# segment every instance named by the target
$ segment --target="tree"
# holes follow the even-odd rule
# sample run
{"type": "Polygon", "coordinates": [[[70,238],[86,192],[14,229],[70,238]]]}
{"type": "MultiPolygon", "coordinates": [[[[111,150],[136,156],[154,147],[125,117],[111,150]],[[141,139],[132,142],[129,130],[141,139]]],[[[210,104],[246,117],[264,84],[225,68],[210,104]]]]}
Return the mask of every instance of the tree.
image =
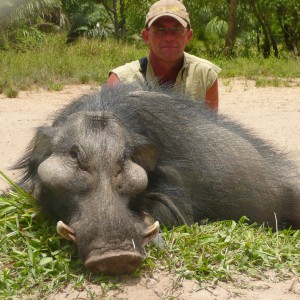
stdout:
{"type": "Polygon", "coordinates": [[[33,41],[35,39],[43,39],[44,37],[43,31],[56,30],[64,26],[66,20],[61,8],[62,8],[60,0],[27,0],[23,1],[17,0],[12,0],[3,2],[0,7],[1,9],[2,18],[0,18],[0,48],[6,48],[10,45],[17,44],[21,42],[33,41]],[[3,16],[4,12],[6,16],[3,16]]]}
{"type": "MultiPolygon", "coordinates": [[[[264,57],[269,57],[273,51],[274,55],[278,57],[282,48],[299,55],[300,39],[300,0],[217,0],[213,1],[207,0],[183,0],[189,12],[194,34],[193,42],[189,44],[189,50],[196,54],[205,50],[213,55],[225,54],[229,56],[233,54],[253,55],[255,50],[255,39],[257,36],[257,52],[262,51],[264,57]]],[[[140,31],[144,26],[145,16],[150,6],[157,0],[23,0],[0,0],[0,48],[5,48],[7,44],[14,44],[35,38],[43,39],[45,31],[62,29],[69,30],[68,41],[74,40],[80,36],[102,38],[113,36],[119,40],[124,39],[140,39],[140,31]]]]}
{"type": "Polygon", "coordinates": [[[126,34],[126,26],[125,9],[125,5],[124,0],[96,0],[96,2],[102,4],[104,7],[113,24],[116,38],[118,39],[123,38],[125,38],[126,34]]]}
{"type": "Polygon", "coordinates": [[[61,10],[62,4],[60,0],[7,0],[3,2],[5,3],[0,4],[0,20],[7,22],[11,22],[17,20],[28,18],[33,18],[37,16],[44,17],[52,15],[56,13],[61,10]]]}
{"type": "Polygon", "coordinates": [[[268,33],[267,28],[265,24],[264,19],[263,12],[261,12],[261,8],[259,8],[259,4],[255,1],[257,0],[249,0],[250,6],[251,7],[255,17],[257,18],[258,22],[262,29],[264,37],[263,52],[263,54],[265,58],[269,57],[271,52],[270,49],[271,47],[268,33]]]}
{"type": "Polygon", "coordinates": [[[113,36],[114,30],[113,25],[107,13],[102,4],[97,4],[96,1],[90,0],[75,0],[71,1],[65,1],[63,8],[67,15],[70,23],[70,29],[67,35],[67,42],[72,42],[79,38],[83,36],[87,38],[95,38],[104,39],[113,36]]]}
{"type": "Polygon", "coordinates": [[[279,26],[281,30],[282,34],[287,50],[293,52],[295,56],[299,56],[300,38],[300,2],[296,0],[274,0],[274,4],[276,8],[276,15],[279,26]]]}
{"type": "Polygon", "coordinates": [[[225,52],[224,50],[225,55],[230,56],[232,55],[233,51],[234,43],[236,38],[236,34],[237,14],[238,0],[229,0],[229,10],[228,25],[228,29],[225,42],[225,52]]]}
{"type": "Polygon", "coordinates": [[[32,0],[2,0],[2,1],[0,4],[0,20],[8,19],[11,14],[16,11],[17,8],[23,5],[29,4],[28,3],[32,0]]]}

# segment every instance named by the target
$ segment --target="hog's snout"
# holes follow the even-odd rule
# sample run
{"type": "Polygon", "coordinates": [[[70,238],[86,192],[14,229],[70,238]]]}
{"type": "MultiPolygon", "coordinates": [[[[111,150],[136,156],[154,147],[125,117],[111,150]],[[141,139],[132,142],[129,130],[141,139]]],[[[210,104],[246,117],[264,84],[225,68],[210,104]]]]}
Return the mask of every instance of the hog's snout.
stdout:
{"type": "MultiPolygon", "coordinates": [[[[61,221],[57,222],[57,232],[66,239],[72,241],[77,245],[85,266],[89,271],[97,273],[104,273],[114,275],[124,274],[133,272],[141,263],[143,259],[143,252],[142,247],[151,241],[158,235],[160,227],[158,220],[151,224],[152,220],[153,221],[149,215],[145,213],[144,218],[144,228],[139,239],[127,239],[122,245],[122,238],[118,237],[117,239],[111,239],[109,244],[108,241],[103,244],[103,237],[99,240],[96,234],[92,234],[92,240],[87,240],[83,241],[77,238],[77,233],[75,229],[61,221]],[[88,243],[89,247],[85,247],[88,243]]],[[[81,236],[86,238],[86,233],[81,236]]],[[[81,226],[77,228],[85,228],[85,226],[81,226]]]]}
{"type": "Polygon", "coordinates": [[[136,252],[122,251],[111,251],[99,256],[95,255],[87,258],[84,264],[87,269],[92,272],[99,272],[109,274],[117,275],[129,273],[133,272],[141,263],[143,259],[142,255],[136,252]]]}

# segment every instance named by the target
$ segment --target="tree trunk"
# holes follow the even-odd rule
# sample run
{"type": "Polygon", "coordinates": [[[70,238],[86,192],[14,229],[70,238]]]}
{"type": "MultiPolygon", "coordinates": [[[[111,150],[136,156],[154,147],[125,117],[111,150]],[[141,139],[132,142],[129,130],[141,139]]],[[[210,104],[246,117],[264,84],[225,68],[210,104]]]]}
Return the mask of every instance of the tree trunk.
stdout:
{"type": "Polygon", "coordinates": [[[230,0],[229,7],[228,29],[225,43],[225,54],[226,56],[230,56],[233,54],[233,50],[234,44],[236,37],[236,24],[237,12],[238,0],[230,0]]]}
{"type": "Polygon", "coordinates": [[[267,58],[269,57],[271,52],[270,48],[271,48],[268,32],[268,31],[265,24],[263,19],[260,14],[256,5],[255,0],[249,0],[250,5],[252,8],[254,14],[262,28],[264,36],[263,53],[264,57],[267,58]]]}
{"type": "Polygon", "coordinates": [[[112,8],[113,14],[113,22],[115,30],[115,33],[118,40],[119,40],[120,36],[120,30],[118,18],[117,7],[117,0],[113,0],[112,3],[113,1],[113,10],[112,8]]]}
{"type": "Polygon", "coordinates": [[[120,20],[119,25],[121,37],[124,38],[126,37],[126,20],[125,9],[125,5],[124,0],[120,0],[120,20]]]}
{"type": "Polygon", "coordinates": [[[274,56],[277,58],[279,58],[279,53],[276,41],[271,28],[269,24],[265,19],[264,22],[266,26],[267,31],[271,41],[272,47],[274,51],[274,56]]]}
{"type": "Polygon", "coordinates": [[[116,38],[119,39],[120,35],[120,31],[118,17],[117,4],[117,0],[113,0],[112,2],[112,6],[111,8],[107,1],[103,0],[96,0],[96,3],[101,3],[104,7],[108,14],[113,24],[116,38]]]}
{"type": "Polygon", "coordinates": [[[293,39],[293,30],[287,25],[281,25],[281,27],[285,43],[288,51],[292,51],[296,57],[297,56],[299,55],[299,54],[297,46],[297,41],[294,37],[293,39]]]}
{"type": "MultiPolygon", "coordinates": [[[[277,10],[277,18],[279,22],[284,39],[287,50],[293,52],[295,56],[298,56],[297,40],[298,42],[300,38],[299,29],[297,33],[297,29],[292,26],[286,23],[286,19],[285,17],[288,13],[282,14],[282,12],[284,9],[281,5],[277,10]]],[[[296,24],[300,23],[299,22],[298,12],[295,12],[292,16],[295,21],[296,19],[296,24]]]]}

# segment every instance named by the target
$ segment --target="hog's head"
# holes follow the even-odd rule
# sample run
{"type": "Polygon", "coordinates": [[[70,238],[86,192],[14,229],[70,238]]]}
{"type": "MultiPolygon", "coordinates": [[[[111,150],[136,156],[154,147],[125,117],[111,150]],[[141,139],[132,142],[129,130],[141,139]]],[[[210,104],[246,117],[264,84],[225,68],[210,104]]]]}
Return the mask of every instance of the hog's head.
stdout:
{"type": "Polygon", "coordinates": [[[113,274],[119,274],[131,272],[139,266],[143,258],[143,246],[155,237],[159,230],[159,223],[151,220],[145,212],[132,210],[134,201],[145,191],[148,183],[147,171],[154,168],[157,157],[156,147],[146,142],[140,137],[130,132],[120,123],[116,117],[107,112],[79,112],[73,114],[63,123],[53,127],[42,127],[37,132],[32,150],[28,158],[28,172],[26,180],[34,183],[35,194],[44,209],[54,215],[58,220],[57,229],[60,234],[75,243],[86,268],[94,272],[103,272],[113,274]]]}

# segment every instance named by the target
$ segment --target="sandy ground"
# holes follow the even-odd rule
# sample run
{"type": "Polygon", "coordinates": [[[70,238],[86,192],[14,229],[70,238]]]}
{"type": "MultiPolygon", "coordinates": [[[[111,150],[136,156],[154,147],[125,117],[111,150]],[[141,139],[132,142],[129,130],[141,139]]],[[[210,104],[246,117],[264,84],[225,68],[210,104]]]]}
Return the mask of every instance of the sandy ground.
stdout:
{"type": "MultiPolygon", "coordinates": [[[[219,112],[227,115],[250,128],[260,136],[271,142],[281,151],[288,153],[295,161],[300,169],[300,87],[271,87],[257,88],[253,81],[236,79],[230,81],[220,80],[220,107],[219,112]]],[[[141,299],[145,300],[166,299],[266,299],[300,299],[300,285],[299,278],[295,275],[289,274],[286,280],[278,280],[278,276],[271,272],[267,273],[264,279],[256,280],[242,276],[238,276],[235,283],[222,283],[215,287],[212,283],[199,290],[199,286],[191,281],[179,281],[175,275],[158,272],[151,277],[147,278],[131,279],[124,287],[123,291],[111,292],[110,296],[114,299],[141,299]]],[[[59,92],[52,92],[41,90],[34,90],[20,93],[18,99],[9,99],[0,94],[0,131],[1,137],[0,158],[0,169],[14,180],[18,180],[18,173],[8,169],[20,156],[33,135],[35,127],[50,123],[49,114],[82,94],[90,92],[94,89],[89,86],[81,86],[68,86],[59,92]]],[[[87,290],[79,292],[68,287],[63,291],[48,299],[89,299],[87,290]]],[[[102,299],[100,286],[85,287],[92,290],[97,295],[97,299],[102,299]]],[[[4,190],[7,186],[5,182],[0,179],[0,190],[4,190]]]]}

